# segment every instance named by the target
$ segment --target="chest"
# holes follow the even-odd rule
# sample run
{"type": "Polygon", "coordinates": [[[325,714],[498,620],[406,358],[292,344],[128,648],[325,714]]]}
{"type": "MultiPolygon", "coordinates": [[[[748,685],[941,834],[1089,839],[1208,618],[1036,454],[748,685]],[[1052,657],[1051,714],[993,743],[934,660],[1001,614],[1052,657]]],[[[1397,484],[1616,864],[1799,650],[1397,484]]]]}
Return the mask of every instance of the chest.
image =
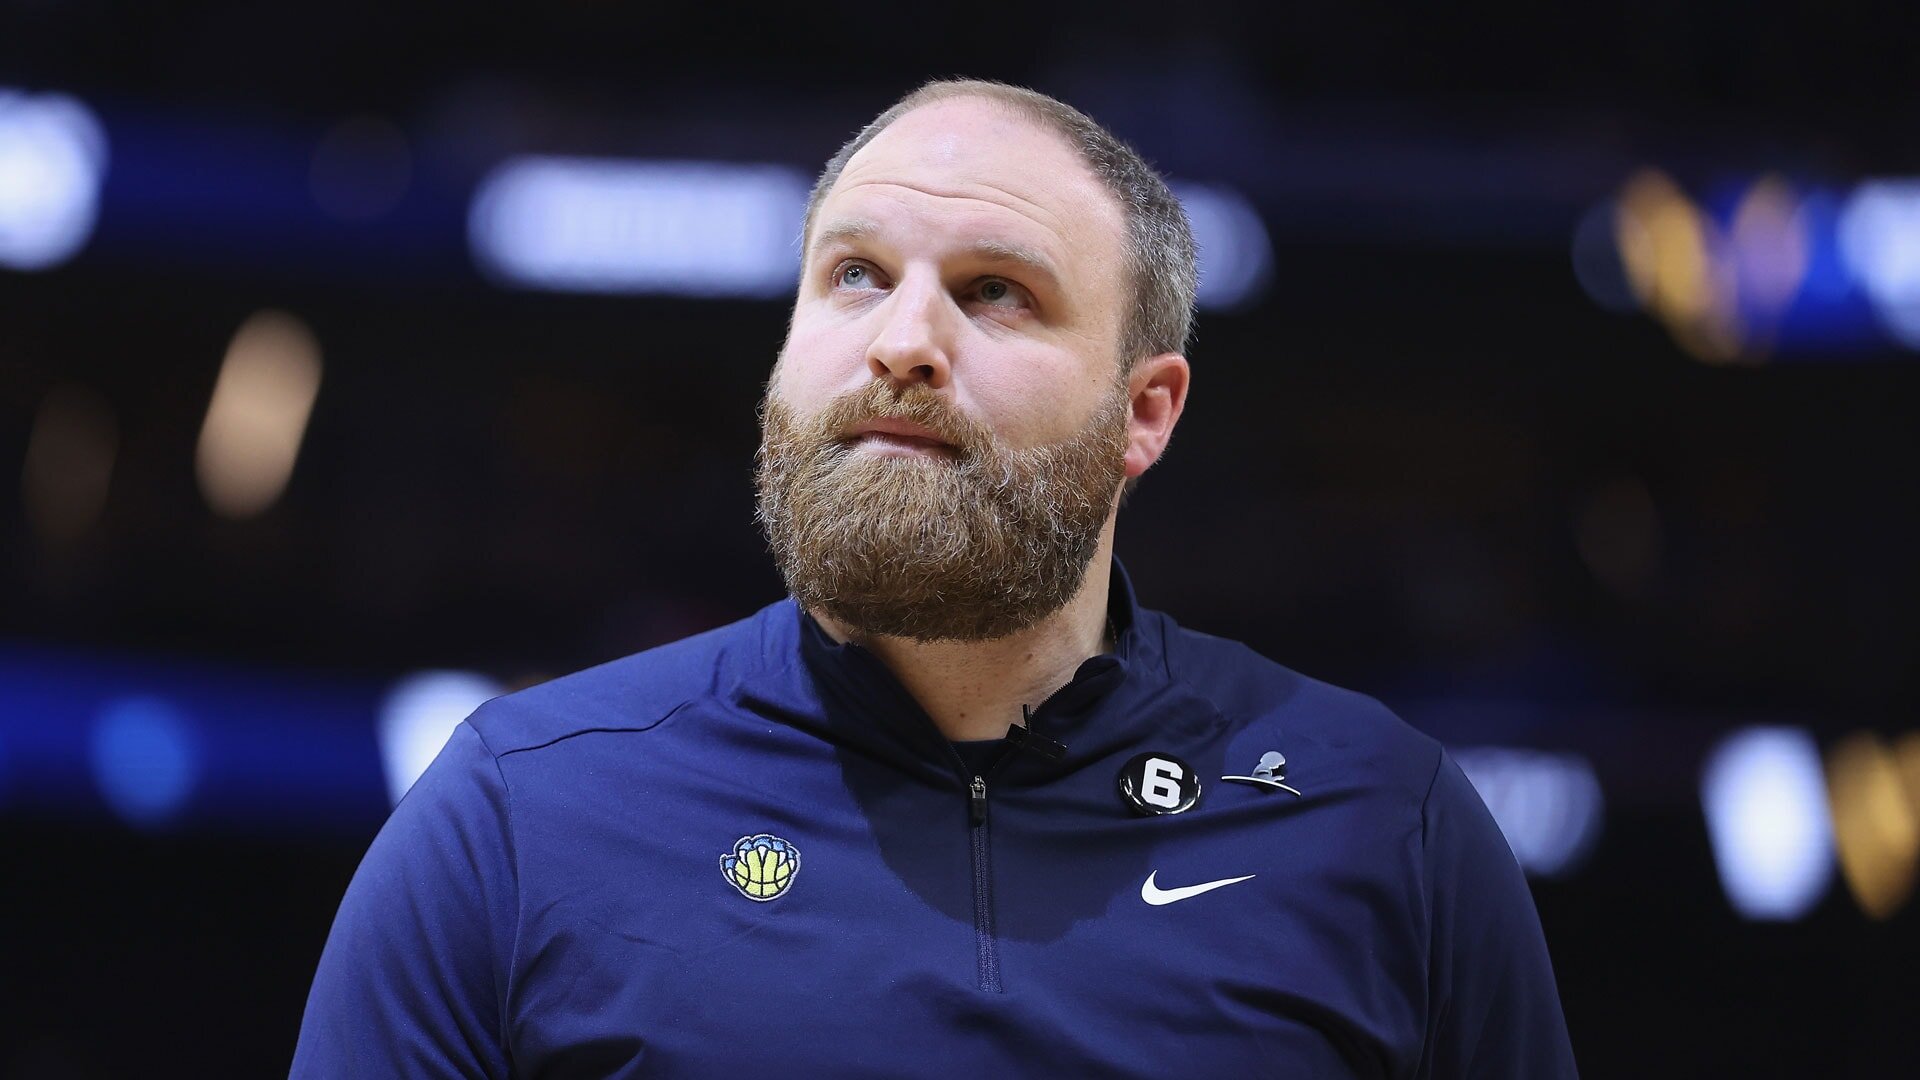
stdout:
{"type": "Polygon", "coordinates": [[[981,822],[958,781],[948,790],[880,774],[863,778],[846,762],[813,776],[801,769],[779,784],[718,791],[710,784],[661,780],[603,806],[572,808],[570,830],[522,851],[523,918],[508,1007],[515,1060],[527,1075],[716,1075],[727,1069],[855,1077],[966,1073],[1161,1076],[1236,1071],[1253,1075],[1391,1075],[1419,1054],[1425,940],[1414,882],[1418,832],[1341,797],[1287,804],[1256,791],[1213,790],[1193,811],[1155,819],[1130,815],[1114,798],[1108,777],[1082,776],[1041,789],[996,790],[981,822]]]}

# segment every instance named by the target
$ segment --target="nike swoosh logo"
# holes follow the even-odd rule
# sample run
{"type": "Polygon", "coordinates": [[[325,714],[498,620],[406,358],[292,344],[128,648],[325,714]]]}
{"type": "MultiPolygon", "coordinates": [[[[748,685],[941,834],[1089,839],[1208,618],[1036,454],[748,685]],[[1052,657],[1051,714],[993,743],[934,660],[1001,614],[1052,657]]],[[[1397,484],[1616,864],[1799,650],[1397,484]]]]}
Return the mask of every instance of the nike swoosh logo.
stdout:
{"type": "Polygon", "coordinates": [[[1153,871],[1141,886],[1141,898],[1150,905],[1160,906],[1186,899],[1229,885],[1251,879],[1256,875],[1248,875],[1171,889],[1161,889],[1156,884],[1157,871],[1153,871]]]}

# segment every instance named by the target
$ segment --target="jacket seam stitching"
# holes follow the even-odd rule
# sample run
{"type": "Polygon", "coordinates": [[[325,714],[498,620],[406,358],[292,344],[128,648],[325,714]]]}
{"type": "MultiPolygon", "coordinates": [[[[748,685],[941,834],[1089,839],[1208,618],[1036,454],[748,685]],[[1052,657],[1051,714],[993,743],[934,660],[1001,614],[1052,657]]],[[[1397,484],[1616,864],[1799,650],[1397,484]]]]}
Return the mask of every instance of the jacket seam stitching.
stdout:
{"type": "Polygon", "coordinates": [[[654,729],[691,704],[696,699],[688,699],[673,707],[651,723],[637,726],[601,726],[577,729],[540,743],[512,748],[496,755],[496,759],[521,753],[544,749],[583,735],[599,733],[639,733],[654,729]]]}

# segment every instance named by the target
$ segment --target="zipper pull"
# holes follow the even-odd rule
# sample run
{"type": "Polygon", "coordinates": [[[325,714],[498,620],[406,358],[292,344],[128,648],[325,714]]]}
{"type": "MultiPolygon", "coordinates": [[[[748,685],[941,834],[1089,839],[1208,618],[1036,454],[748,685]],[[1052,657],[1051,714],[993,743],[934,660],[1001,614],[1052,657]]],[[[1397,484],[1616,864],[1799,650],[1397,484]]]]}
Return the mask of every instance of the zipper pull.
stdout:
{"type": "Polygon", "coordinates": [[[970,790],[971,819],[974,825],[984,824],[987,819],[986,785],[983,777],[976,774],[971,781],[970,790]]]}

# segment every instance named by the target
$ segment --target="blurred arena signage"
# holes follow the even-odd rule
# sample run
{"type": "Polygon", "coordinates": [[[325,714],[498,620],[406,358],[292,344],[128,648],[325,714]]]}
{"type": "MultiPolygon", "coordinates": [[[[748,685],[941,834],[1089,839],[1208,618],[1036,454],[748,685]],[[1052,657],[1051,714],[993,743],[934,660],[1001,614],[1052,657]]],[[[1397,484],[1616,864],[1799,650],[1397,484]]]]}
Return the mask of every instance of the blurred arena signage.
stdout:
{"type": "Polygon", "coordinates": [[[1878,349],[1889,344],[1920,351],[1920,179],[1869,180],[1843,191],[1770,173],[1700,200],[1690,196],[1672,176],[1654,167],[1632,173],[1615,195],[1586,214],[1574,234],[1572,265],[1589,298],[1610,310],[1642,310],[1664,324],[1680,347],[1705,362],[1729,363],[1878,349]]]}

